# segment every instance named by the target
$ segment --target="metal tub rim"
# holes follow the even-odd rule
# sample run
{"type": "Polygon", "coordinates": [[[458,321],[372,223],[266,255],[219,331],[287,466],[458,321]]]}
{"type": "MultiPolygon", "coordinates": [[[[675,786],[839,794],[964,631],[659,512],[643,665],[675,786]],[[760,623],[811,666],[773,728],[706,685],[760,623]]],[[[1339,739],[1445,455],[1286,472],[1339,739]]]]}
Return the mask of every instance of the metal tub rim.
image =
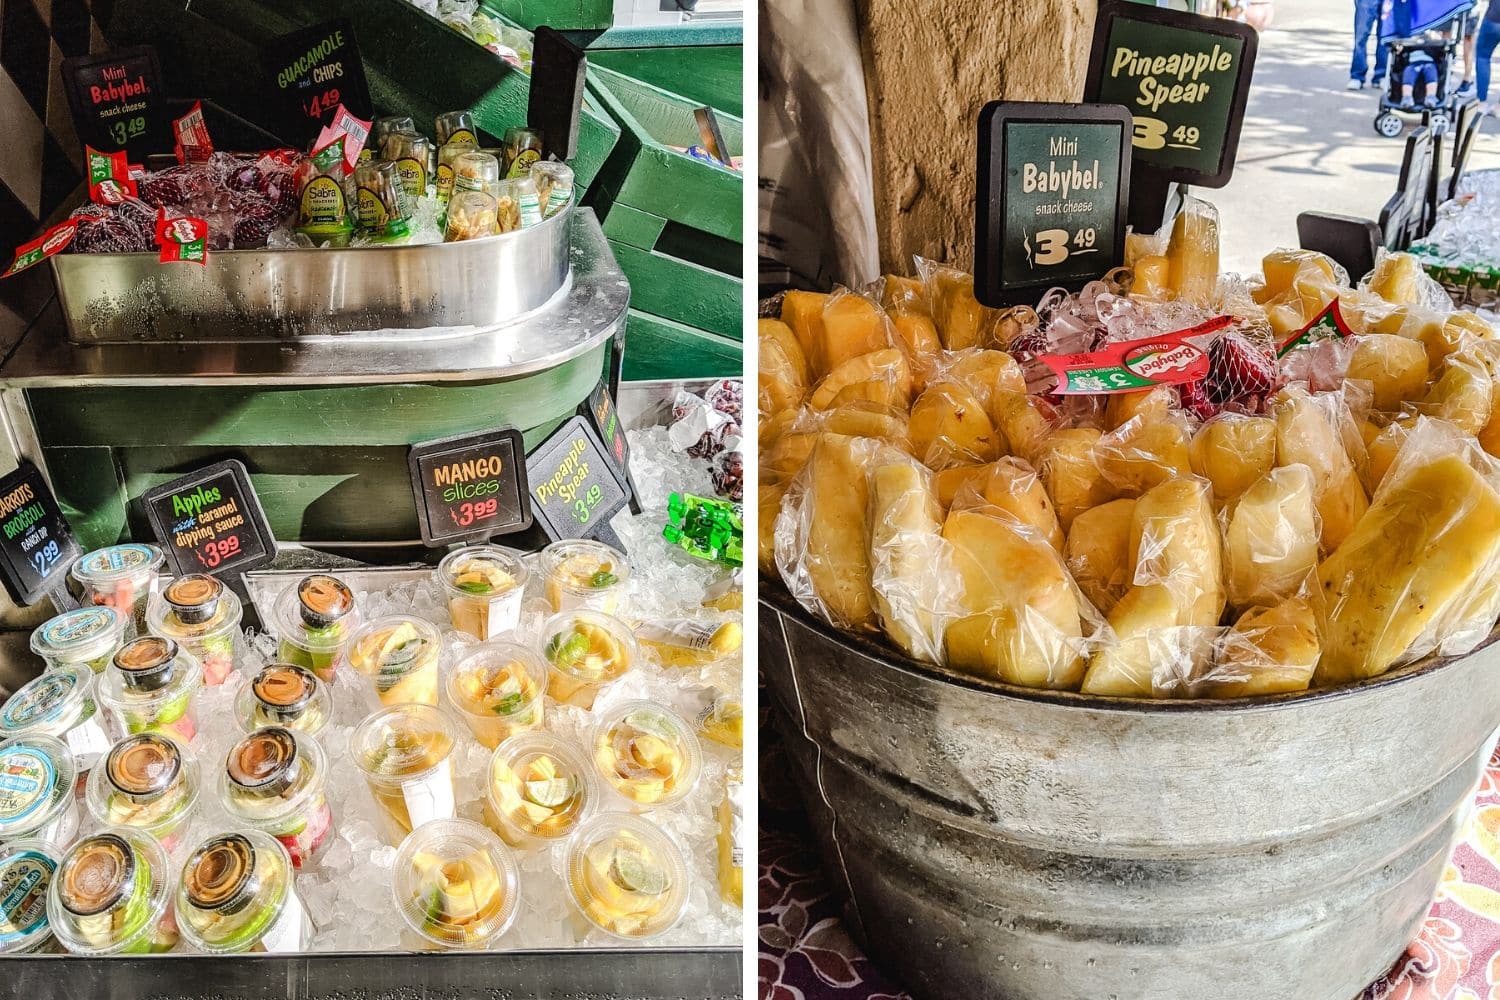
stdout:
{"type": "Polygon", "coordinates": [[[1078,692],[1030,688],[968,674],[944,666],[917,661],[873,634],[857,634],[838,629],[806,609],[783,587],[763,580],[758,591],[761,603],[829,641],[893,670],[928,680],[934,680],[981,695],[1047,704],[1065,709],[1128,713],[1196,714],[1268,711],[1355,696],[1431,674],[1477,653],[1500,640],[1500,628],[1493,631],[1478,647],[1460,656],[1430,656],[1366,680],[1300,692],[1221,699],[1198,698],[1166,699],[1089,695],[1078,692]]]}

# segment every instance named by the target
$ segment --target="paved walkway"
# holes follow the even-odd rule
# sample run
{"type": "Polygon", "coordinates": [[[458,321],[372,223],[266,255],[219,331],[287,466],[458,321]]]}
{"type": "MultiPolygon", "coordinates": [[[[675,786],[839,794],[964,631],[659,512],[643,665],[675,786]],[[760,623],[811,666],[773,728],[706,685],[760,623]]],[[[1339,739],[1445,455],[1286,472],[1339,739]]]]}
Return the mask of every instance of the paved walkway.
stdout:
{"type": "MultiPolygon", "coordinates": [[[[1255,269],[1264,253],[1275,246],[1296,246],[1296,215],[1314,209],[1374,219],[1394,191],[1403,149],[1402,140],[1377,137],[1372,126],[1378,106],[1378,94],[1372,90],[1345,91],[1352,44],[1352,0],[1278,0],[1276,22],[1263,34],[1235,174],[1227,189],[1196,192],[1217,204],[1224,220],[1224,268],[1243,271],[1255,269]]],[[[1500,166],[1500,122],[1489,119],[1471,160],[1471,168],[1500,166]]]]}

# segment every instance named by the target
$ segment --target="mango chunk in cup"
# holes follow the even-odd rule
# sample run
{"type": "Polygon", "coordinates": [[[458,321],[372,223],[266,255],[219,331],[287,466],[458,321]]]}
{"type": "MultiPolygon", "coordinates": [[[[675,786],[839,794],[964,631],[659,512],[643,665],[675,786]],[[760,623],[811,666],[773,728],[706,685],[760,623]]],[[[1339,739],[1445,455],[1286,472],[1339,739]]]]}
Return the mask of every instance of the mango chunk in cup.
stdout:
{"type": "Polygon", "coordinates": [[[408,940],[420,950],[489,949],[510,928],[520,907],[519,868],[513,853],[482,825],[463,819],[444,819],[421,826],[403,841],[394,863],[392,884],[395,902],[405,924],[408,940]]]}
{"type": "Polygon", "coordinates": [[[458,549],[445,556],[435,571],[435,577],[445,594],[451,622],[455,630],[487,641],[515,629],[519,622],[524,590],[530,576],[529,570],[518,554],[498,546],[478,545],[458,549]]]}
{"type": "Polygon", "coordinates": [[[541,571],[544,577],[546,594],[555,612],[583,609],[590,609],[610,614],[618,613],[631,575],[630,566],[624,555],[610,546],[590,540],[563,540],[547,546],[540,555],[541,571]]]}
{"type": "Polygon", "coordinates": [[[610,615],[594,611],[579,610],[556,614],[544,624],[541,638],[544,657],[550,665],[548,692],[557,702],[590,710],[598,693],[633,667],[639,656],[639,649],[631,629],[622,621],[610,615]]]}
{"type": "Polygon", "coordinates": [[[456,801],[452,755],[460,734],[458,728],[445,713],[428,705],[406,704],[383,709],[367,717],[350,736],[350,749],[385,820],[387,841],[397,847],[407,835],[427,822],[454,817],[456,801]]]}
{"type": "Polygon", "coordinates": [[[596,773],[605,785],[619,795],[628,809],[639,811],[674,804],[683,800],[694,788],[703,765],[701,744],[692,729],[680,716],[653,702],[638,700],[618,704],[599,722],[594,733],[592,749],[596,773]]]}
{"type": "Polygon", "coordinates": [[[442,639],[436,628],[425,620],[409,615],[391,615],[372,620],[355,632],[350,641],[348,655],[350,666],[369,680],[374,702],[386,707],[403,704],[437,705],[440,679],[439,667],[442,639]]]}
{"type": "Polygon", "coordinates": [[[673,927],[680,918],[688,896],[687,872],[681,851],[660,829],[639,817],[621,813],[602,813],[585,822],[568,842],[564,871],[569,901],[580,919],[576,925],[581,937],[595,928],[622,940],[639,940],[658,936],[673,927]]]}
{"type": "Polygon", "coordinates": [[[448,675],[447,697],[481,745],[492,749],[511,736],[539,727],[543,721],[548,672],[546,663],[532,649],[513,643],[491,641],[472,648],[448,675]]]}
{"type": "Polygon", "coordinates": [[[484,813],[485,823],[513,848],[531,848],[566,837],[575,829],[597,801],[598,793],[584,757],[554,734],[533,731],[512,738],[498,746],[488,765],[484,813]]]}

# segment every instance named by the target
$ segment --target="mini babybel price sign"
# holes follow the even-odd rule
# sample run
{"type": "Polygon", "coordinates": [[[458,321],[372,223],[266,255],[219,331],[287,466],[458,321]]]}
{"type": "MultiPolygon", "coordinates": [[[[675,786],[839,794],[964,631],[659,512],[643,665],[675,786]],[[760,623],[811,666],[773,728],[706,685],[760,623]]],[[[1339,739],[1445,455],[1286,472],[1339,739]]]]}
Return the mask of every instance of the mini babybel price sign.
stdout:
{"type": "Polygon", "coordinates": [[[56,500],[36,466],[24,461],[18,469],[0,479],[0,575],[11,598],[21,605],[34,604],[49,592],[62,589],[69,568],[82,552],[56,500]]]}
{"type": "Polygon", "coordinates": [[[78,137],[83,145],[106,151],[125,150],[132,161],[140,162],[147,154],[171,149],[161,71],[155,50],[149,46],[115,49],[99,55],[71,57],[62,60],[61,74],[78,137]]]}
{"type": "Polygon", "coordinates": [[[153,532],[177,574],[202,573],[218,576],[244,573],[270,563],[276,554],[276,542],[244,465],[236,460],[226,460],[149,490],[141,499],[153,532]]]}
{"type": "Polygon", "coordinates": [[[1076,290],[1123,262],[1130,157],[1129,150],[1130,113],[1120,106],[996,102],[984,107],[979,120],[975,254],[976,294],[982,303],[997,307],[1036,300],[1041,291],[1058,286],[1076,290]]]}
{"type": "Polygon", "coordinates": [[[1257,48],[1257,31],[1247,24],[1148,6],[1131,0],[1100,0],[1084,100],[1126,106],[1133,115],[1132,143],[1137,180],[1175,181],[1215,188],[1227,184],[1232,174],[1257,48]]]}
{"type": "Polygon", "coordinates": [[[527,529],[532,523],[531,507],[527,498],[527,471],[522,434],[513,427],[412,445],[409,455],[409,470],[423,541],[432,547],[459,540],[478,540],[527,529]]]}
{"type": "Polygon", "coordinates": [[[606,447],[583,416],[573,416],[527,457],[531,504],[538,524],[550,540],[589,538],[620,546],[608,522],[629,502],[626,489],[611,463],[606,447]]]}

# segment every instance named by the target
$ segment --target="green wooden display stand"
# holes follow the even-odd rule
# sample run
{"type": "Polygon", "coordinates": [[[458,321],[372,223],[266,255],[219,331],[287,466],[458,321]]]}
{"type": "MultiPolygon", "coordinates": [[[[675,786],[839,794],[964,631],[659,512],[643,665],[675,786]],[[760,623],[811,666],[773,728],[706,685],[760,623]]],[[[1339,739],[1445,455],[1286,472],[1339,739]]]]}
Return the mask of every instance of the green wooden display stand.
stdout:
{"type": "MultiPolygon", "coordinates": [[[[590,91],[621,127],[620,141],[598,178],[589,199],[601,216],[613,253],[632,284],[632,305],[636,312],[658,318],[664,325],[654,328],[680,338],[688,328],[710,336],[716,350],[720,338],[741,338],[743,292],[741,247],[743,178],[738,174],[673,150],[701,142],[693,116],[697,102],[601,67],[590,67],[590,91]]],[[[736,117],[720,115],[721,128],[732,153],[742,152],[743,126],[736,117]]],[[[672,375],[686,374],[687,357],[672,375]]]]}
{"type": "Polygon", "coordinates": [[[407,453],[409,444],[507,425],[522,427],[528,449],[538,443],[570,415],[598,380],[606,349],[603,345],[558,368],[525,378],[489,383],[280,387],[237,385],[107,386],[27,390],[26,397],[60,505],[86,549],[150,535],[139,509],[139,498],[147,489],[211,462],[232,457],[245,461],[276,536],[287,541],[392,543],[421,539],[410,493],[407,453]]]}
{"type": "MultiPolygon", "coordinates": [[[[472,108],[479,128],[498,139],[508,127],[525,124],[530,78],[497,56],[403,0],[190,0],[118,0],[107,33],[112,44],[153,44],[159,52],[169,88],[176,93],[209,97],[255,124],[268,127],[266,92],[258,70],[260,46],[274,37],[323,21],[345,16],[354,25],[376,113],[410,114],[427,133],[436,114],[458,108],[472,108]]],[[[571,162],[580,186],[587,190],[619,139],[619,127],[599,104],[589,101],[581,120],[577,155],[571,162]]]]}
{"type": "Polygon", "coordinates": [[[695,328],[632,309],[628,314],[626,350],[623,377],[625,381],[714,377],[740,377],[743,373],[743,350],[739,340],[721,337],[695,328]]]}

